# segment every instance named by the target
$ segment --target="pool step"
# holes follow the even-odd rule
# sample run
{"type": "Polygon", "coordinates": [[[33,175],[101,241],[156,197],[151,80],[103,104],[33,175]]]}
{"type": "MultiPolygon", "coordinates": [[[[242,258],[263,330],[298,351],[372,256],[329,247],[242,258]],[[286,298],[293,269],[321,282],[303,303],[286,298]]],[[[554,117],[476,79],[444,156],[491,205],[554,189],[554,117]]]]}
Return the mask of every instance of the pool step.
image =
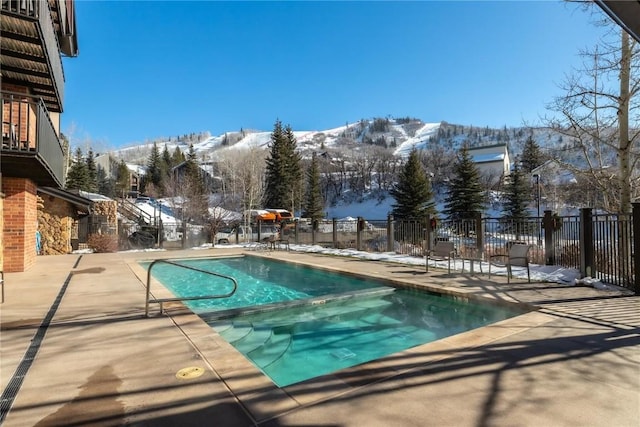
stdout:
{"type": "Polygon", "coordinates": [[[276,312],[271,312],[259,320],[267,322],[274,327],[289,325],[293,323],[303,323],[311,321],[316,321],[342,315],[354,314],[373,310],[379,311],[392,303],[388,301],[379,299],[370,299],[366,298],[356,302],[356,300],[351,300],[350,304],[343,304],[335,302],[331,302],[326,304],[317,304],[301,308],[288,310],[283,314],[276,312]]]}
{"type": "Polygon", "coordinates": [[[314,323],[331,321],[335,318],[343,318],[362,319],[371,314],[375,315],[381,313],[391,302],[378,298],[359,298],[346,304],[337,303],[317,304],[293,313],[289,311],[285,314],[280,316],[278,312],[271,312],[260,319],[252,318],[251,322],[242,320],[238,321],[229,320],[212,323],[223,337],[237,349],[248,357],[260,368],[267,368],[281,360],[288,350],[292,342],[295,331],[302,333],[309,328],[313,329],[314,323]]]}
{"type": "Polygon", "coordinates": [[[222,335],[223,335],[225,331],[230,330],[228,329],[233,328],[233,322],[228,320],[222,320],[218,321],[210,322],[209,325],[210,326],[215,329],[215,331],[222,335]]]}
{"type": "Polygon", "coordinates": [[[239,341],[245,337],[253,331],[253,327],[251,323],[247,322],[234,322],[232,327],[226,329],[220,332],[220,334],[224,339],[230,343],[235,345],[235,342],[239,341]]]}
{"type": "MultiPolygon", "coordinates": [[[[314,321],[322,321],[341,316],[362,317],[366,315],[370,312],[381,312],[386,307],[392,304],[391,302],[377,299],[358,301],[357,304],[343,305],[326,305],[314,311],[314,321]]],[[[301,319],[302,324],[310,319],[301,319]]]]}
{"type": "Polygon", "coordinates": [[[258,348],[247,354],[256,365],[262,368],[268,367],[269,366],[281,358],[286,352],[290,346],[292,337],[290,333],[273,333],[268,342],[258,348]]]}
{"type": "Polygon", "coordinates": [[[254,327],[251,332],[250,332],[238,340],[234,341],[233,344],[240,352],[247,354],[263,346],[270,338],[272,334],[272,331],[270,327],[254,327]]]}

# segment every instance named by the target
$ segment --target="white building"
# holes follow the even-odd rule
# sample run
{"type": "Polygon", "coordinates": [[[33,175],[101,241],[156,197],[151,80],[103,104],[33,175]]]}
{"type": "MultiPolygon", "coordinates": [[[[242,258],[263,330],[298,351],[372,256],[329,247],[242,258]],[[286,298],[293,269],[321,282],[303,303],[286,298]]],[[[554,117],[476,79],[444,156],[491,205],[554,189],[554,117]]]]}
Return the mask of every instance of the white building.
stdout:
{"type": "Polygon", "coordinates": [[[480,175],[490,178],[492,182],[497,182],[510,173],[510,159],[506,143],[497,144],[477,147],[470,147],[468,150],[469,154],[478,168],[480,175]]]}

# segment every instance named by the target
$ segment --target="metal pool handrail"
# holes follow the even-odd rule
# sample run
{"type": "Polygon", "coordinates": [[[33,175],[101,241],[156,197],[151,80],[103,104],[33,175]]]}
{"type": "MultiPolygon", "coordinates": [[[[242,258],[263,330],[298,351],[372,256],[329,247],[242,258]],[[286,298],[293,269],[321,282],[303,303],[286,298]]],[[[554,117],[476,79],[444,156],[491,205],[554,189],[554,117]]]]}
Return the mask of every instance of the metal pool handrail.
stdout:
{"type": "Polygon", "coordinates": [[[166,302],[207,299],[226,298],[231,297],[236,292],[238,285],[237,281],[232,277],[209,271],[177,263],[173,261],[161,259],[152,261],[148,268],[146,291],[145,313],[145,317],[148,317],[149,313],[149,303],[160,303],[160,313],[163,313],[163,303],[166,302]],[[229,293],[221,295],[211,295],[191,297],[176,297],[172,298],[150,299],[151,269],[158,263],[164,263],[187,269],[231,280],[233,284],[233,289],[229,293]]]}

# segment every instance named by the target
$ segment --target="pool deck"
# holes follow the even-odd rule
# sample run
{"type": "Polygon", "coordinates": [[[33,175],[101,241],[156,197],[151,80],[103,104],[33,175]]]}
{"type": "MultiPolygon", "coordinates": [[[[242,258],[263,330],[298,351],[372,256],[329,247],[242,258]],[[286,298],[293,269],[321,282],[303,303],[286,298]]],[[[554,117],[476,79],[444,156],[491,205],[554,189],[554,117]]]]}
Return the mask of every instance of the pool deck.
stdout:
{"type": "MultiPolygon", "coordinates": [[[[120,425],[153,426],[525,426],[640,426],[640,297],[582,287],[517,280],[509,286],[502,277],[453,273],[431,268],[427,274],[418,267],[340,257],[280,251],[264,252],[217,249],[190,251],[73,255],[38,257],[36,265],[27,272],[6,274],[6,300],[0,307],[0,377],[5,426],[107,426],[120,425]],[[198,257],[242,253],[319,266],[329,269],[379,277],[454,294],[526,304],[540,309],[511,319],[394,354],[383,359],[281,389],[274,384],[197,317],[176,302],[168,305],[166,315],[158,315],[158,305],[151,305],[151,317],[144,317],[146,275],[136,261],[160,258],[198,257]],[[177,373],[184,368],[201,368],[199,376],[186,374],[178,379],[177,373]]],[[[156,297],[167,296],[166,290],[154,282],[151,290],[156,297]]]]}

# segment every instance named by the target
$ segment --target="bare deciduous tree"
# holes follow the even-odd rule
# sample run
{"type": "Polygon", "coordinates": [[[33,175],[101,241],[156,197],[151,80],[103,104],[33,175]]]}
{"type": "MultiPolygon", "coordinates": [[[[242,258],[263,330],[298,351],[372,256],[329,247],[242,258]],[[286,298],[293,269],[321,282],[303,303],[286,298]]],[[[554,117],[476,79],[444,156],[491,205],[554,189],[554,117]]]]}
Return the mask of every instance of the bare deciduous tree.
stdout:
{"type": "Polygon", "coordinates": [[[567,77],[561,87],[564,93],[553,101],[549,108],[555,114],[546,120],[548,126],[565,137],[562,141],[571,141],[554,149],[555,159],[575,174],[583,177],[603,195],[601,208],[608,212],[621,213],[630,213],[632,200],[638,197],[637,185],[640,178],[638,167],[640,155],[640,46],[623,30],[617,29],[612,41],[607,37],[594,49],[581,52],[584,62],[582,67],[567,77]],[[580,163],[575,162],[576,156],[582,159],[580,163]]]}
{"type": "Polygon", "coordinates": [[[235,149],[221,151],[218,164],[219,166],[219,172],[224,183],[223,191],[225,199],[229,204],[229,208],[239,211],[244,212],[245,210],[257,208],[263,196],[264,190],[265,164],[266,152],[259,148],[254,147],[252,148],[239,150],[235,149]]]}

